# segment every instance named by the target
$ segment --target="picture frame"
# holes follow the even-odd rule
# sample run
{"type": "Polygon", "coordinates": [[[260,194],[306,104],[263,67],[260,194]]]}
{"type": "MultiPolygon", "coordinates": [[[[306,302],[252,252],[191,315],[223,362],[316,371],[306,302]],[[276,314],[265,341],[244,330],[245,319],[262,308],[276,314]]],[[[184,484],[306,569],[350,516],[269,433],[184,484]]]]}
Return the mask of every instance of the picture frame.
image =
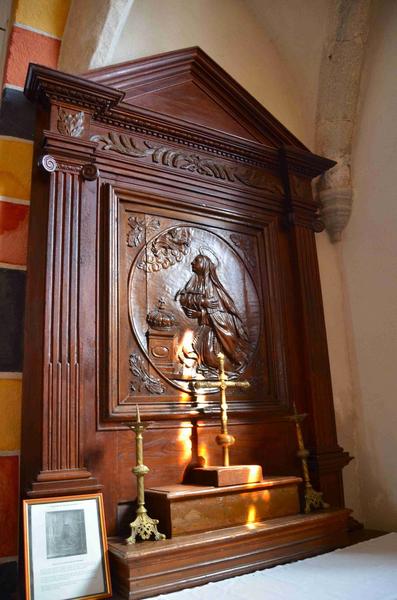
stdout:
{"type": "Polygon", "coordinates": [[[26,600],[83,600],[109,598],[112,594],[102,493],[23,500],[24,547],[26,600]]]}

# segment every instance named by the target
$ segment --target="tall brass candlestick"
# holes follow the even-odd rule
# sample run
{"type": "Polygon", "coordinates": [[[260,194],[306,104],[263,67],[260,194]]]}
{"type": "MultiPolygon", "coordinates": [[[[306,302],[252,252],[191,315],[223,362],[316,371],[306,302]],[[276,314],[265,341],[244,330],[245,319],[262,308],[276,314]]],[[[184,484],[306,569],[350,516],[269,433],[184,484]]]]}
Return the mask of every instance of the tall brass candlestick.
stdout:
{"type": "Polygon", "coordinates": [[[322,493],[314,490],[311,484],[307,460],[310,452],[305,448],[300,423],[306,418],[307,414],[298,414],[295,403],[293,403],[294,414],[289,416],[289,419],[295,423],[298,447],[297,457],[301,459],[305,489],[304,495],[305,503],[304,511],[306,514],[314,510],[325,508],[329,508],[329,504],[324,501],[322,497],[322,493]]]}
{"type": "Polygon", "coordinates": [[[139,408],[137,404],[136,409],[137,419],[135,423],[127,425],[136,433],[136,465],[132,470],[137,479],[137,502],[136,519],[130,524],[131,530],[131,536],[126,540],[128,544],[134,544],[138,535],[143,540],[148,540],[153,533],[155,540],[165,540],[165,535],[158,532],[157,526],[159,521],[148,516],[145,505],[144,490],[144,477],[149,472],[149,468],[143,463],[143,431],[148,427],[146,423],[141,422],[139,408]]]}
{"type": "Polygon", "coordinates": [[[240,382],[238,381],[229,381],[226,375],[224,367],[224,355],[220,352],[217,356],[219,360],[219,380],[199,380],[194,383],[196,389],[211,388],[218,388],[221,392],[221,433],[216,436],[216,442],[222,446],[223,460],[223,466],[230,466],[229,447],[235,443],[235,437],[228,433],[228,417],[227,413],[228,407],[226,399],[226,389],[232,387],[249,388],[251,384],[247,381],[240,382]]]}

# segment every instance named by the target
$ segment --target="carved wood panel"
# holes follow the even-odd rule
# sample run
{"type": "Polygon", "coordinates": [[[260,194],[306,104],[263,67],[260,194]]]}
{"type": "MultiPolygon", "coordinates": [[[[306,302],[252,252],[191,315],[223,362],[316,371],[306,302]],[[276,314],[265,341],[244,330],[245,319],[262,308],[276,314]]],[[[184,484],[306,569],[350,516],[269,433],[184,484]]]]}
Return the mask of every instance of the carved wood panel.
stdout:
{"type": "Polygon", "coordinates": [[[101,362],[103,390],[100,400],[103,427],[109,421],[124,421],[134,416],[137,402],[151,418],[181,418],[198,413],[212,413],[220,404],[210,392],[195,399],[186,379],[199,378],[210,379],[216,377],[219,351],[225,354],[228,378],[250,380],[251,391],[229,393],[230,411],[279,410],[286,406],[286,370],[282,339],[282,310],[278,276],[275,271],[277,264],[277,250],[273,221],[267,218],[262,223],[228,220],[223,214],[212,211],[213,217],[198,209],[193,215],[171,207],[166,199],[153,196],[135,195],[108,187],[104,195],[103,210],[103,268],[102,309],[105,314],[101,362]]]}

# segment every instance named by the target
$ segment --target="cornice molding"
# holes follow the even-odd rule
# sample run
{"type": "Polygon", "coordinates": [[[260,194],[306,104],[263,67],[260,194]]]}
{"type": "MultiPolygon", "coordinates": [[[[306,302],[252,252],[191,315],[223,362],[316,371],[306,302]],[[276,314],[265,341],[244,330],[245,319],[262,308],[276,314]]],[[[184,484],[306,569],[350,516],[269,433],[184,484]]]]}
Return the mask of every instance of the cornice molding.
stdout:
{"type": "MultiPolygon", "coordinates": [[[[195,151],[213,154],[219,157],[250,165],[259,169],[266,169],[279,174],[283,169],[307,178],[313,178],[333,166],[335,162],[313,154],[302,146],[283,145],[279,148],[271,147],[259,142],[250,140],[164,115],[160,115],[149,110],[133,106],[122,102],[125,94],[123,90],[115,89],[92,80],[94,76],[85,78],[75,76],[35,64],[30,64],[25,87],[25,95],[34,102],[42,103],[47,108],[53,103],[70,106],[75,110],[84,110],[92,115],[89,128],[84,135],[97,135],[101,128],[110,126],[116,134],[118,129],[187,147],[195,151]]],[[[189,49],[186,60],[203,74],[207,77],[223,71],[206,55],[197,49],[189,49]]],[[[110,82],[111,78],[99,77],[96,71],[97,80],[110,82]]],[[[124,77],[128,79],[131,65],[124,71],[124,77]]],[[[225,74],[229,84],[240,86],[225,74]]],[[[181,66],[181,52],[176,52],[179,63],[181,66]]],[[[139,68],[143,69],[147,61],[143,61],[139,68]]],[[[64,138],[62,135],[63,153],[65,152],[64,138]]],[[[158,56],[159,66],[164,61],[158,56]]],[[[118,65],[117,69],[122,70],[123,65],[118,65]]],[[[267,128],[266,122],[261,125],[267,128]]]]}
{"type": "Polygon", "coordinates": [[[95,114],[108,110],[119,103],[123,99],[124,95],[122,91],[110,88],[87,80],[36,64],[30,63],[25,84],[24,93],[26,97],[33,101],[45,104],[52,100],[70,103],[78,107],[89,109],[95,114]]]}

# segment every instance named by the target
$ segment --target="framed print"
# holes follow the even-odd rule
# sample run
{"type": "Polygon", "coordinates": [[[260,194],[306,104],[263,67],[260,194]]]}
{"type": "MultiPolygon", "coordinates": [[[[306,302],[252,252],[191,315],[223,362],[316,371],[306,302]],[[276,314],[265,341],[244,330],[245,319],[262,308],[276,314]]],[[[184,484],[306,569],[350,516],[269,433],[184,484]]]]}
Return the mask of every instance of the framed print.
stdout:
{"type": "Polygon", "coordinates": [[[30,600],[82,600],[108,598],[112,595],[107,549],[107,544],[102,494],[96,494],[28,500],[23,500],[26,598],[30,600]]]}

